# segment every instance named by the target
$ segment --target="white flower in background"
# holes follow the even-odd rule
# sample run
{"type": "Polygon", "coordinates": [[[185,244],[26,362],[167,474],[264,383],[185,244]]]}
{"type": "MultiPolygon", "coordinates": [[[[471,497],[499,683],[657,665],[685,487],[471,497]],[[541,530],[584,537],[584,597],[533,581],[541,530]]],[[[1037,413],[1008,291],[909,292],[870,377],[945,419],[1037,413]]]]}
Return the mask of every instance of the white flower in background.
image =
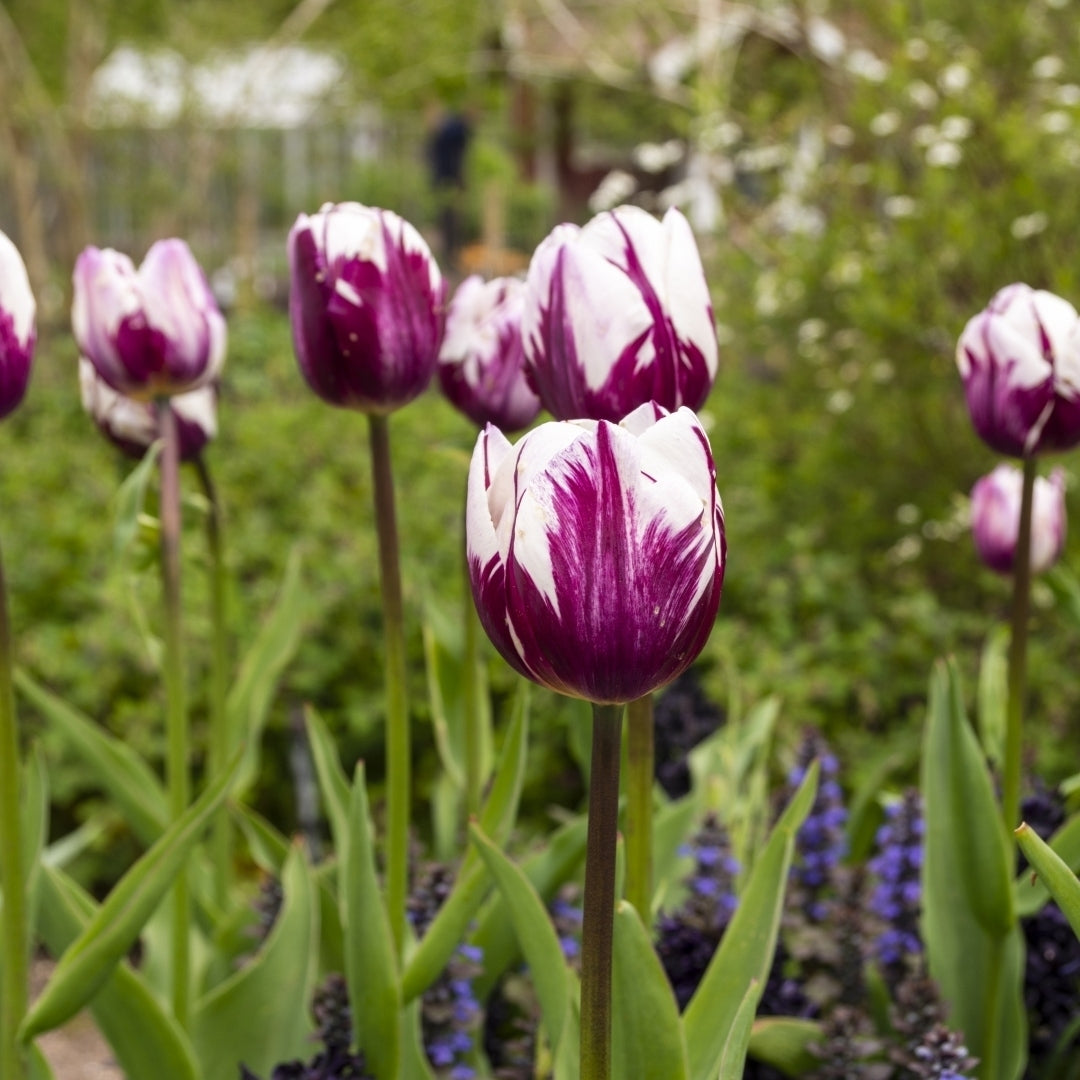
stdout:
{"type": "Polygon", "coordinates": [[[636,165],[647,173],[659,173],[676,164],[682,159],[684,152],[684,145],[679,139],[672,139],[662,143],[642,143],[633,150],[633,158],[636,165]]]}
{"type": "Polygon", "coordinates": [[[1030,238],[1044,231],[1048,225],[1048,217],[1043,211],[1037,211],[1030,214],[1018,217],[1011,223],[1010,230],[1013,237],[1019,240],[1030,238]]]}
{"type": "Polygon", "coordinates": [[[964,64],[957,62],[946,67],[941,73],[938,80],[941,90],[948,95],[957,95],[967,89],[971,81],[971,73],[969,68],[964,64]]]}
{"type": "Polygon", "coordinates": [[[930,51],[928,44],[923,38],[913,37],[906,44],[905,51],[908,58],[916,62],[924,60],[928,58],[930,51]]]}
{"type": "Polygon", "coordinates": [[[845,35],[835,24],[819,16],[812,16],[807,22],[805,28],[806,38],[811,52],[819,59],[828,64],[837,64],[843,56],[847,45],[845,35]]]}
{"type": "Polygon", "coordinates": [[[926,110],[934,109],[939,100],[939,96],[936,90],[928,83],[923,80],[914,80],[905,88],[905,92],[910,102],[919,108],[926,110]]]}
{"type": "Polygon", "coordinates": [[[827,324],[823,319],[814,317],[803,321],[797,329],[797,336],[800,343],[811,343],[820,341],[824,336],[827,330],[827,324]]]}
{"type": "Polygon", "coordinates": [[[853,252],[845,252],[836,262],[829,272],[829,278],[834,285],[849,286],[858,284],[863,278],[863,264],[859,256],[853,252]]]}
{"type": "Polygon", "coordinates": [[[1069,130],[1072,123],[1070,115],[1062,110],[1054,110],[1044,114],[1039,121],[1039,127],[1045,134],[1059,135],[1069,130]]]}
{"type": "Polygon", "coordinates": [[[869,129],[874,136],[885,137],[892,135],[899,129],[901,122],[901,117],[898,111],[894,109],[889,109],[873,117],[869,125],[869,129]]]}
{"type": "Polygon", "coordinates": [[[890,382],[893,378],[895,374],[895,369],[892,363],[887,360],[880,360],[875,362],[871,369],[871,376],[875,383],[884,385],[890,382]]]}
{"type": "Polygon", "coordinates": [[[827,397],[826,402],[826,408],[832,415],[841,415],[849,410],[852,406],[854,402],[854,395],[847,389],[842,388],[836,390],[827,397]]]}
{"type": "Polygon", "coordinates": [[[1058,55],[1048,54],[1037,59],[1032,66],[1031,73],[1034,78],[1047,80],[1059,77],[1063,72],[1065,68],[1063,60],[1058,55]]]}
{"type": "Polygon", "coordinates": [[[773,144],[740,151],[736,156],[735,161],[736,167],[739,171],[751,173],[764,172],[780,168],[787,164],[791,157],[791,148],[782,144],[773,144]]]}
{"type": "Polygon", "coordinates": [[[915,214],[917,207],[915,200],[909,196],[903,195],[898,195],[884,199],[883,210],[887,217],[894,219],[910,218],[915,214]]]}
{"type": "Polygon", "coordinates": [[[602,180],[588,200],[588,206],[593,213],[599,213],[610,209],[627,201],[637,191],[637,183],[634,177],[625,171],[616,169],[608,173],[602,180]]]}
{"type": "Polygon", "coordinates": [[[1080,143],[1073,139],[1061,140],[1056,147],[1058,153],[1066,164],[1075,168],[1080,168],[1080,143]]]}
{"type": "Polygon", "coordinates": [[[1057,87],[1053,95],[1053,100],[1059,105],[1066,107],[1073,107],[1080,104],[1080,86],[1073,83],[1068,83],[1057,87]]]}
{"type": "Polygon", "coordinates": [[[933,167],[951,168],[957,166],[962,159],[962,152],[960,147],[955,143],[943,140],[933,144],[927,149],[925,159],[927,164],[933,167]]]}
{"type": "Polygon", "coordinates": [[[896,509],[896,519],[899,524],[909,527],[917,523],[921,517],[921,511],[917,505],[910,503],[905,503],[896,509]]]}
{"type": "Polygon", "coordinates": [[[972,122],[968,117],[957,115],[951,115],[942,120],[939,128],[942,139],[958,142],[968,138],[972,130],[972,122]]]}
{"type": "Polygon", "coordinates": [[[929,124],[921,124],[915,128],[912,134],[912,140],[916,146],[926,147],[939,140],[940,137],[938,129],[935,125],[929,124]]]}
{"type": "Polygon", "coordinates": [[[828,142],[837,147],[844,148],[851,146],[855,140],[855,134],[852,128],[844,124],[834,124],[829,127],[826,133],[826,138],[828,142]]]}
{"type": "Polygon", "coordinates": [[[888,75],[888,66],[872,52],[864,48],[859,48],[852,51],[848,56],[846,66],[850,74],[873,83],[882,83],[888,75]]]}

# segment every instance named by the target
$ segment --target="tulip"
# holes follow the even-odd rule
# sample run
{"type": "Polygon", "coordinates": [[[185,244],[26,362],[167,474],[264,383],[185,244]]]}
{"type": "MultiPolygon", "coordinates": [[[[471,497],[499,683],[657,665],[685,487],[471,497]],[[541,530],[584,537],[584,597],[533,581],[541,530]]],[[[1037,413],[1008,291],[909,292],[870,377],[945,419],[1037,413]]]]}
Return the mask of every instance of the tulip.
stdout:
{"type": "Polygon", "coordinates": [[[27,388],[32,358],[36,341],[35,318],[36,308],[25,266],[17,248],[4,233],[0,231],[0,418],[7,416],[20,404],[27,388]]]}
{"type": "Polygon", "coordinates": [[[112,250],[89,247],[80,254],[74,272],[73,330],[80,352],[91,360],[101,378],[117,392],[142,401],[185,393],[216,379],[225,358],[226,324],[204,275],[185,242],[175,238],[154,243],[137,272],[128,256],[112,250]]]}
{"type": "Polygon", "coordinates": [[[521,319],[524,301],[524,284],[516,278],[497,278],[485,283],[479,275],[473,275],[463,281],[455,293],[447,316],[445,337],[439,355],[439,375],[444,394],[458,409],[479,425],[490,423],[503,430],[519,430],[528,426],[538,414],[542,404],[526,380],[521,332],[521,319]]]}
{"type": "Polygon", "coordinates": [[[660,222],[636,206],[623,206],[597,216],[583,228],[566,224],[558,226],[536,250],[529,268],[522,325],[526,359],[531,378],[545,407],[558,419],[587,418],[616,421],[650,400],[672,411],[682,406],[699,409],[710,392],[718,368],[717,339],[709,293],[695,241],[685,217],[672,207],[660,222]]]}
{"type": "Polygon", "coordinates": [[[968,406],[977,433],[997,452],[1024,458],[1045,451],[1063,451],[1080,443],[1080,318],[1071,303],[1051,293],[1015,283],[999,290],[986,309],[968,322],[957,344],[957,363],[964,382],[968,406]]]}
{"type": "Polygon", "coordinates": [[[331,404],[385,415],[411,401],[426,388],[434,372],[443,330],[445,283],[426,243],[414,227],[392,212],[351,203],[327,204],[315,215],[300,214],[290,233],[287,245],[291,277],[290,308],[294,345],[302,373],[313,390],[331,404]]]}
{"type": "MultiPolygon", "coordinates": [[[[133,399],[117,393],[100,377],[91,361],[81,356],[79,364],[80,393],[83,407],[106,437],[130,457],[141,458],[152,443],[160,437],[157,411],[152,403],[133,399]]],[[[179,452],[181,461],[193,461],[217,434],[216,385],[207,385],[170,399],[170,406],[176,418],[179,440],[179,452]]]]}
{"type": "Polygon", "coordinates": [[[468,554],[472,589],[482,624],[499,651],[516,670],[544,686],[597,703],[627,703],[666,684],[688,667],[705,643],[718,608],[726,553],[723,515],[709,442],[693,413],[686,407],[671,414],[652,404],[640,407],[618,424],[590,420],[544,423],[513,446],[490,424],[480,435],[470,466],[467,512],[468,554]]]}
{"type": "MultiPolygon", "coordinates": [[[[1011,574],[1014,569],[1018,540],[1023,479],[1021,471],[1004,463],[976,482],[971,494],[971,521],[976,550],[984,563],[999,574],[1011,574]]],[[[1064,473],[1059,467],[1047,478],[1037,478],[1034,483],[1030,553],[1031,573],[1038,574],[1047,571],[1060,557],[1065,542],[1066,526],[1064,473]]]]}

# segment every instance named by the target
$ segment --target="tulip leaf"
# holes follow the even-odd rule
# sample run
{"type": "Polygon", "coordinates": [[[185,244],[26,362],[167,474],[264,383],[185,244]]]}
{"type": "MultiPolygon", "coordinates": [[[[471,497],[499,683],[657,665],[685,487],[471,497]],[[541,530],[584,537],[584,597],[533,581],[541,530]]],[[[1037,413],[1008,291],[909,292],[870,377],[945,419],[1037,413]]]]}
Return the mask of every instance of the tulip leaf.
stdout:
{"type": "Polygon", "coordinates": [[[160,781],[139,755],[124,741],[106,732],[96,723],[47,690],[22,671],[16,671],[15,682],[20,692],[66,740],[95,779],[108,794],[140,842],[148,846],[160,837],[168,823],[166,794],[160,781]]]}
{"type": "Polygon", "coordinates": [[[301,848],[293,846],[282,872],[283,904],[272,931],[255,958],[200,999],[193,1010],[192,1031],[204,1080],[235,1080],[241,1063],[260,1074],[267,1074],[279,1061],[309,1056],[311,1027],[307,1007],[315,984],[318,934],[318,910],[312,873],[301,848]]]}
{"type": "Polygon", "coordinates": [[[421,1020],[421,1001],[415,1001],[403,1010],[402,1021],[404,1034],[402,1053],[400,1080],[437,1080],[423,1047],[421,1020]]]}
{"type": "Polygon", "coordinates": [[[90,1000],[130,948],[182,868],[207,822],[223,801],[231,786],[238,762],[234,761],[136,863],[122,878],[76,940],[61,956],[49,982],[23,1022],[20,1035],[26,1040],[63,1024],[90,1000]]]}
{"type": "Polygon", "coordinates": [[[660,807],[653,815],[653,863],[654,895],[652,901],[652,912],[667,904],[671,890],[681,885],[679,868],[686,863],[685,843],[693,828],[699,809],[697,801],[692,795],[660,807]]]}
{"type": "Polygon", "coordinates": [[[1058,564],[1042,576],[1042,580],[1048,585],[1053,592],[1058,605],[1063,608],[1077,626],[1080,627],[1080,579],[1063,565],[1058,564]]]}
{"type": "Polygon", "coordinates": [[[1025,822],[1016,831],[1017,843],[1067,918],[1076,936],[1080,939],[1080,883],[1076,875],[1062,859],[1025,822]]]}
{"type": "Polygon", "coordinates": [[[37,908],[37,894],[45,842],[48,834],[49,810],[49,795],[48,778],[41,746],[35,746],[23,771],[24,780],[23,785],[21,822],[21,851],[27,903],[26,907],[31,940],[34,932],[37,908]]]}
{"type": "Polygon", "coordinates": [[[765,1017],[754,1020],[749,1043],[749,1056],[782,1072],[788,1077],[797,1077],[809,1074],[820,1064],[820,1059],[809,1051],[809,1046],[821,1041],[823,1036],[821,1026],[814,1021],[784,1017],[765,1017]]]}
{"type": "Polygon", "coordinates": [[[988,637],[983,650],[980,664],[978,688],[978,720],[980,740],[987,758],[994,766],[1000,766],[1004,759],[1004,746],[1006,723],[1008,684],[1008,664],[1007,655],[1011,634],[1008,626],[998,626],[988,637]]]}
{"type": "MultiPolygon", "coordinates": [[[[1030,870],[1024,870],[1014,882],[1014,889],[1018,916],[1022,918],[1037,913],[1045,904],[1050,894],[1042,875],[1034,876],[1030,870]]],[[[1049,848],[1072,870],[1080,870],[1080,814],[1076,814],[1067,820],[1049,840],[1049,848]]]]}
{"type": "Polygon", "coordinates": [[[613,1034],[612,1043],[612,1074],[626,1080],[685,1080],[688,1075],[687,1051],[677,1004],[669,981],[638,913],[629,903],[621,902],[616,906],[614,925],[612,991],[613,1034]]]}
{"type": "Polygon", "coordinates": [[[55,1080],[55,1076],[48,1061],[38,1047],[34,1044],[29,1052],[28,1067],[28,1080],[55,1080]]]}
{"type": "Polygon", "coordinates": [[[139,519],[146,501],[146,496],[164,445],[160,439],[152,443],[139,463],[125,479],[117,491],[114,530],[114,548],[118,558],[126,552],[136,537],[139,526],[139,519]]]}
{"type": "Polygon", "coordinates": [[[754,994],[759,999],[769,973],[778,932],[784,894],[797,832],[811,809],[816,794],[819,768],[815,761],[752,866],[733,917],[683,1016],[691,1080],[714,1080],[748,994],[756,983],[754,994]]]}
{"type": "Polygon", "coordinates": [[[339,846],[341,873],[339,892],[340,915],[345,937],[345,970],[357,1040],[378,1080],[397,1080],[401,1058],[402,1028],[401,992],[393,937],[376,870],[372,825],[368,805],[363,764],[359,762],[356,768],[348,811],[348,825],[344,843],[339,846]]]}
{"type": "Polygon", "coordinates": [[[42,852],[42,865],[63,869],[89,849],[103,837],[108,830],[107,816],[102,814],[87,819],[84,823],[64,836],[49,844],[42,852]]]}
{"type": "Polygon", "coordinates": [[[336,745],[327,727],[315,710],[310,705],[305,708],[305,722],[325,813],[329,821],[336,850],[340,851],[344,845],[348,831],[350,792],[348,780],[340,762],[336,745]]]}
{"type": "Polygon", "coordinates": [[[756,1008],[761,995],[761,987],[757,980],[752,979],[737,1010],[722,1051],[718,1080],[742,1080],[756,1008]]]}

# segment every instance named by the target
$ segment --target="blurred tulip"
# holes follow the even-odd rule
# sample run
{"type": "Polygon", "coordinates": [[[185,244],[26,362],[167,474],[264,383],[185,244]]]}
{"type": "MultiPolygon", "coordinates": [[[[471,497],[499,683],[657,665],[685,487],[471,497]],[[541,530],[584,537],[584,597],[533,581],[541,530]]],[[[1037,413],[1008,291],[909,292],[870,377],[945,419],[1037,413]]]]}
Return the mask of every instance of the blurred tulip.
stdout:
{"type": "MultiPolygon", "coordinates": [[[[79,362],[80,393],[83,406],[104,435],[125,453],[134,458],[142,458],[151,444],[159,437],[157,411],[153,402],[139,401],[117,393],[98,374],[92,363],[82,356],[79,362]]],[[[179,436],[181,461],[193,460],[217,434],[217,387],[212,384],[172,397],[170,405],[176,417],[179,436]]]]}
{"type": "Polygon", "coordinates": [[[4,233],[0,231],[0,419],[10,414],[22,401],[28,384],[32,358],[36,341],[35,319],[36,307],[24,263],[16,247],[4,233]]]}
{"type": "Polygon", "coordinates": [[[427,245],[414,227],[392,212],[351,203],[327,204],[315,215],[301,214],[289,234],[288,248],[291,279],[290,310],[295,351],[304,377],[315,392],[331,404],[371,413],[388,413],[408,403],[426,389],[436,365],[443,328],[444,281],[427,245]]]}
{"type": "Polygon", "coordinates": [[[987,308],[968,322],[957,344],[957,363],[964,382],[968,406],[977,433],[996,451],[1021,458],[1047,451],[1063,451],[1080,443],[1080,319],[1072,305],[1054,294],[1017,283],[1003,288],[994,296],[987,308]]]}
{"type": "Polygon", "coordinates": [[[542,404],[526,380],[521,332],[521,318],[524,300],[524,283],[515,278],[504,277],[485,282],[477,274],[465,279],[457,289],[447,315],[445,336],[439,355],[439,377],[445,395],[462,412],[479,425],[490,423],[504,430],[519,430],[530,425],[540,410],[542,404]]]}
{"type": "Polygon", "coordinates": [[[673,207],[660,222],[640,208],[622,206],[593,218],[584,228],[566,224],[558,226],[536,250],[529,269],[522,326],[527,365],[544,406],[558,419],[587,418],[616,421],[651,400],[668,409],[700,408],[708,396],[718,368],[718,345],[710,297],[697,247],[686,219],[673,207]]]}
{"type": "Polygon", "coordinates": [[[551,689],[602,704],[627,703],[667,683],[690,665],[708,638],[719,603],[726,553],[723,511],[716,488],[714,463],[707,438],[693,413],[685,408],[671,414],[651,403],[636,410],[619,424],[586,420],[542,424],[513,446],[490,424],[479,436],[470,469],[467,512],[467,543],[472,589],[482,623],[498,650],[517,671],[551,689]]]}
{"type": "Polygon", "coordinates": [[[170,239],[153,243],[138,271],[127,256],[114,250],[89,247],[79,255],[74,273],[73,331],[81,354],[91,360],[101,378],[117,392],[140,400],[185,393],[218,378],[224,359],[227,327],[204,275],[184,240],[170,239]]]}
{"type": "MultiPolygon", "coordinates": [[[[1001,574],[1011,574],[1014,568],[1019,528],[1023,479],[1021,470],[1003,463],[976,483],[971,494],[971,516],[973,536],[977,552],[987,566],[1001,574]]],[[[1047,570],[1059,559],[1064,545],[1066,532],[1065,487],[1063,470],[1057,467],[1048,479],[1040,477],[1035,480],[1032,508],[1031,571],[1036,574],[1047,570]]]]}

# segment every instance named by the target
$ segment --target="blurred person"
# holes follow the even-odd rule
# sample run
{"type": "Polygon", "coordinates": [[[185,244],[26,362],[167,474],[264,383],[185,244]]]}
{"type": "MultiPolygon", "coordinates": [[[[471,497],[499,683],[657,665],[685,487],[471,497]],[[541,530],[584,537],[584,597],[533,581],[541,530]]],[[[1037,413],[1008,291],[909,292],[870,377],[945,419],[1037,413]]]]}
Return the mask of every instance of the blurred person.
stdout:
{"type": "Polygon", "coordinates": [[[455,265],[458,251],[461,245],[461,204],[465,186],[465,167],[467,151],[472,137],[472,125],[466,112],[436,107],[429,115],[426,154],[436,201],[440,244],[439,258],[448,271],[455,265]]]}

